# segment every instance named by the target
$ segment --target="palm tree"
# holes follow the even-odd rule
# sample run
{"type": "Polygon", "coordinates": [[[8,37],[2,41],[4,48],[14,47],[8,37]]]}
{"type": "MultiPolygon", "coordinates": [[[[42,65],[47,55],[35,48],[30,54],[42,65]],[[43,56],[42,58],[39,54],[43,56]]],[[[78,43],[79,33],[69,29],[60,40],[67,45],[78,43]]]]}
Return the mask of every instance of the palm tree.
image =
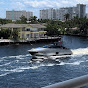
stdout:
{"type": "Polygon", "coordinates": [[[35,22],[37,19],[37,17],[36,16],[33,17],[34,19],[35,22]]]}
{"type": "Polygon", "coordinates": [[[69,20],[70,15],[68,13],[64,15],[64,16],[67,22],[68,18],[69,20]]]}

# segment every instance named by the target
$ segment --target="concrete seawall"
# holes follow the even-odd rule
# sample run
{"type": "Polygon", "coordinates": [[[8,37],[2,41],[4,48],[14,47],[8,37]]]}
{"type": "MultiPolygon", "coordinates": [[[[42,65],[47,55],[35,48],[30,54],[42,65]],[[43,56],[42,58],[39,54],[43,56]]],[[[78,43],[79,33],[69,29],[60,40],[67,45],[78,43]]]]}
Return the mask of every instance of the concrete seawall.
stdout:
{"type": "Polygon", "coordinates": [[[29,40],[16,41],[11,40],[7,39],[0,39],[0,45],[4,45],[13,44],[26,44],[39,43],[50,43],[59,41],[61,38],[62,37],[49,37],[47,38],[39,38],[28,41],[29,40]]]}

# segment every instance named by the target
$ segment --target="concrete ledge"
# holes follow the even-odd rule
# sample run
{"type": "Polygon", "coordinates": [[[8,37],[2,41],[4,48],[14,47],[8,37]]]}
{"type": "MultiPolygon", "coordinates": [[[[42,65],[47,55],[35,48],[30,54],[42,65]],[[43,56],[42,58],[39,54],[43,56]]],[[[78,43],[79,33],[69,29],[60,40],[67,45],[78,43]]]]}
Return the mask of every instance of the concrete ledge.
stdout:
{"type": "Polygon", "coordinates": [[[58,83],[54,84],[44,87],[41,88],[78,88],[83,87],[88,85],[88,75],[84,75],[86,76],[83,76],[72,79],[58,83]]]}

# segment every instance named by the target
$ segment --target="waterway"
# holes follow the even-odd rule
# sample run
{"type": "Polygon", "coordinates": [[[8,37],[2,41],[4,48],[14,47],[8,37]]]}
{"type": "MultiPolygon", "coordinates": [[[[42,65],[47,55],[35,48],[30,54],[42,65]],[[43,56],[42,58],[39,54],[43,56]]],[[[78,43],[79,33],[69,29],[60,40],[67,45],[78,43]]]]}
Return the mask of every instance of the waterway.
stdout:
{"type": "MultiPolygon", "coordinates": [[[[38,47],[49,44],[47,43],[23,44],[10,45],[0,46],[0,88],[39,88],[55,83],[60,82],[73,78],[81,76],[88,74],[88,38],[83,37],[67,36],[63,36],[63,38],[62,38],[64,46],[71,49],[73,53],[74,54],[70,56],[60,60],[60,64],[59,61],[59,59],[47,60],[42,62],[38,61],[34,63],[32,61],[32,63],[30,62],[31,56],[28,52],[29,49],[38,47]]],[[[88,87],[82,87],[84,88],[88,88],[88,87]]]]}

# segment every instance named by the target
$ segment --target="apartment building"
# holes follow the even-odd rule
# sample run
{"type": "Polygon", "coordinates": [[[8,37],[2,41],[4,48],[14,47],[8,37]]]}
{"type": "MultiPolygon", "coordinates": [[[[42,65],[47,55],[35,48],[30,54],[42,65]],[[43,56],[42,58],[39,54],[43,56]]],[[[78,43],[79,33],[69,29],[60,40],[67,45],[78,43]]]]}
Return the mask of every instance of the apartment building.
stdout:
{"type": "Polygon", "coordinates": [[[68,13],[69,15],[69,19],[73,19],[75,16],[79,16],[77,17],[82,18],[86,16],[86,5],[82,4],[77,4],[76,7],[65,7],[57,9],[52,9],[54,8],[48,9],[46,9],[40,10],[40,19],[47,19],[60,20],[65,20],[65,19],[64,15],[68,13]]]}
{"type": "Polygon", "coordinates": [[[6,19],[15,20],[20,20],[20,18],[22,15],[26,17],[28,20],[32,15],[33,17],[33,12],[28,11],[28,12],[24,10],[20,11],[16,11],[12,10],[13,11],[6,11],[6,19]]]}
{"type": "Polygon", "coordinates": [[[48,9],[46,9],[40,10],[40,19],[56,19],[56,10],[52,8],[48,9]]]}
{"type": "Polygon", "coordinates": [[[77,14],[79,18],[82,18],[86,16],[86,5],[84,4],[77,4],[77,14]]]}
{"type": "Polygon", "coordinates": [[[48,9],[42,9],[44,10],[40,10],[40,19],[48,19],[48,9]]]}

